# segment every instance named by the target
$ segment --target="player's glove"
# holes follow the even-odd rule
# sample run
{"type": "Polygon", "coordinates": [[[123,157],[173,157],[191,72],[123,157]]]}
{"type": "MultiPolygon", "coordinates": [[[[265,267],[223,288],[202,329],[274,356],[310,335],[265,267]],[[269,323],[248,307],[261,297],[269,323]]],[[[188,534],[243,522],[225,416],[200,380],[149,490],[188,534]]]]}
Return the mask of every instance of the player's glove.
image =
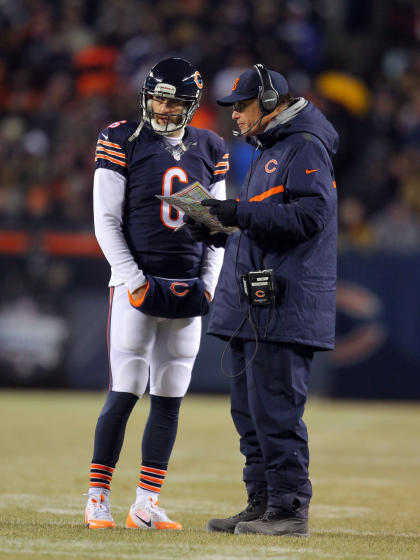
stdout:
{"type": "Polygon", "coordinates": [[[194,220],[190,217],[184,214],[183,219],[185,226],[188,230],[193,240],[198,242],[202,242],[208,246],[220,247],[224,247],[227,239],[227,234],[221,233],[211,234],[209,229],[203,224],[194,220]]]}
{"type": "Polygon", "coordinates": [[[206,199],[201,202],[202,206],[210,207],[210,213],[218,218],[222,225],[226,227],[233,226],[238,226],[238,223],[236,215],[237,207],[237,201],[233,199],[222,200],[210,199],[206,199]]]}

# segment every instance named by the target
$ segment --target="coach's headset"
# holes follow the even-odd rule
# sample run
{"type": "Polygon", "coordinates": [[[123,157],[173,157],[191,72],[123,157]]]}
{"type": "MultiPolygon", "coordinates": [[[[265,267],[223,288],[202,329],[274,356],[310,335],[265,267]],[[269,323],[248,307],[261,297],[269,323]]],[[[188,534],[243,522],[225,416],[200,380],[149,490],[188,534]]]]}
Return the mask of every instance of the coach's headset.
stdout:
{"type": "Polygon", "coordinates": [[[279,102],[279,95],[278,91],[274,87],[270,75],[265,65],[258,63],[254,65],[254,67],[258,74],[261,84],[259,87],[258,100],[259,105],[261,112],[264,116],[272,112],[277,106],[279,102]]]}
{"type": "Polygon", "coordinates": [[[272,112],[278,106],[280,96],[278,92],[274,87],[269,73],[265,65],[258,63],[253,66],[259,76],[260,84],[257,98],[260,110],[260,116],[248,129],[241,133],[240,131],[233,131],[233,135],[237,137],[243,136],[245,134],[261,121],[264,116],[272,112]]]}

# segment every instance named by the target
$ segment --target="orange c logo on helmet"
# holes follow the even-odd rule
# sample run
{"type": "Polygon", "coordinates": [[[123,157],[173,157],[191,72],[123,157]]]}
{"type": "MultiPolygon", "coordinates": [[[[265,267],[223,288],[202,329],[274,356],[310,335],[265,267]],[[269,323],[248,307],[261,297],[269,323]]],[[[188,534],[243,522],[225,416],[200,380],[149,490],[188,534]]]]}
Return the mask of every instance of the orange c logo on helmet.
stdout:
{"type": "Polygon", "coordinates": [[[232,88],[232,91],[235,91],[237,87],[237,85],[239,81],[239,76],[235,81],[232,88]]]}
{"type": "Polygon", "coordinates": [[[203,87],[203,82],[200,74],[197,70],[194,75],[194,81],[199,89],[202,89],[203,87]]]}
{"type": "Polygon", "coordinates": [[[170,285],[170,289],[174,295],[180,297],[184,296],[189,292],[188,284],[183,282],[174,282],[170,285]],[[187,287],[188,289],[180,291],[177,290],[178,285],[179,286],[183,287],[187,287]]]}
{"type": "Polygon", "coordinates": [[[260,298],[265,296],[265,292],[262,290],[260,289],[255,292],[255,295],[260,298]]]}
{"type": "Polygon", "coordinates": [[[265,166],[265,171],[268,173],[273,173],[277,168],[278,161],[276,159],[272,159],[268,161],[265,166]],[[270,166],[271,162],[275,166],[271,167],[270,166]]]}

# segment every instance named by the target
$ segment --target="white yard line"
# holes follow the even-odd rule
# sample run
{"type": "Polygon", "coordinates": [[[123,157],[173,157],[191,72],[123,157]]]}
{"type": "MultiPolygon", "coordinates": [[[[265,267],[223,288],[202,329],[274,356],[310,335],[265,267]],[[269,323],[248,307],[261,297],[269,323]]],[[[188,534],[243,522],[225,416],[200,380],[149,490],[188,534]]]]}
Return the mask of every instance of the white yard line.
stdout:
{"type": "Polygon", "coordinates": [[[314,504],[310,506],[311,514],[318,518],[334,518],[338,517],[351,518],[355,517],[357,518],[366,516],[370,515],[372,508],[363,507],[343,506],[331,504],[314,504]]]}
{"type": "Polygon", "coordinates": [[[354,529],[344,528],[331,528],[327,529],[317,529],[311,530],[311,534],[346,534],[360,536],[394,537],[413,539],[419,539],[420,543],[420,533],[403,533],[384,531],[362,531],[354,529]]]}
{"type": "MultiPolygon", "coordinates": [[[[329,558],[336,560],[349,558],[354,559],[404,560],[399,556],[394,554],[390,556],[382,553],[350,552],[326,552],[314,547],[304,546],[293,548],[289,546],[258,546],[248,539],[240,537],[232,537],[232,545],[222,545],[170,543],[161,542],[157,547],[155,543],[140,541],[137,546],[120,539],[110,542],[95,542],[95,554],[100,558],[138,559],[140,554],[145,557],[152,553],[153,560],[172,560],[176,549],[176,557],[205,560],[264,560],[268,558],[274,558],[278,560],[301,560],[306,557],[310,560],[329,558]],[[247,551],[244,555],[244,547],[247,543],[247,551]],[[123,549],[132,549],[126,553],[123,549]]],[[[35,539],[19,538],[6,539],[0,537],[0,552],[18,556],[22,554],[47,557],[58,557],[63,556],[80,557],[88,555],[87,545],[85,541],[64,540],[52,542],[44,538],[35,539]]],[[[340,533],[368,536],[384,536],[384,533],[365,531],[360,532],[351,530],[331,529],[325,530],[312,531],[313,534],[340,533]]],[[[394,536],[410,537],[420,537],[414,534],[399,534],[395,533],[394,536]]]]}
{"type": "MultiPolygon", "coordinates": [[[[139,550],[144,557],[153,550],[153,560],[160,560],[173,559],[174,548],[178,557],[191,558],[198,558],[202,560],[262,560],[268,558],[274,558],[278,560],[301,560],[303,555],[310,555],[311,560],[315,558],[331,558],[336,559],[350,557],[354,558],[354,554],[343,553],[338,556],[336,553],[324,552],[318,549],[311,547],[294,548],[281,546],[268,546],[258,547],[254,544],[250,544],[247,555],[238,543],[228,546],[213,546],[197,544],[191,545],[178,545],[160,542],[158,546],[154,543],[139,542],[138,548],[129,543],[122,541],[114,541],[105,543],[95,543],[95,554],[103,558],[121,558],[126,559],[139,558],[139,550]],[[122,552],[123,548],[132,547],[132,552],[122,552]]],[[[69,541],[57,541],[51,542],[45,539],[8,539],[4,547],[0,538],[0,552],[19,555],[24,554],[52,556],[58,556],[62,555],[78,557],[87,554],[85,542],[69,541]]],[[[376,554],[364,554],[362,559],[379,558],[376,554]]]]}

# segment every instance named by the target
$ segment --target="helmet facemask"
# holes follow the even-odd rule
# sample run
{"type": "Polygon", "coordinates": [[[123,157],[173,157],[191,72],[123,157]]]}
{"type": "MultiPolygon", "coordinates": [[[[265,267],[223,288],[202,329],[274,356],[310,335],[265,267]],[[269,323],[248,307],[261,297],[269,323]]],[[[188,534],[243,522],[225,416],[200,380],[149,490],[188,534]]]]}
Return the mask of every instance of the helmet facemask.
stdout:
{"type": "Polygon", "coordinates": [[[167,95],[158,94],[157,97],[176,100],[185,103],[181,113],[158,113],[153,110],[152,101],[153,95],[148,92],[142,92],[142,104],[143,120],[148,123],[157,134],[168,135],[175,131],[183,128],[192,120],[194,113],[198,106],[198,103],[192,102],[188,102],[182,99],[175,97],[171,97],[167,95]],[[156,115],[161,115],[169,118],[165,125],[158,122],[156,115]]]}

